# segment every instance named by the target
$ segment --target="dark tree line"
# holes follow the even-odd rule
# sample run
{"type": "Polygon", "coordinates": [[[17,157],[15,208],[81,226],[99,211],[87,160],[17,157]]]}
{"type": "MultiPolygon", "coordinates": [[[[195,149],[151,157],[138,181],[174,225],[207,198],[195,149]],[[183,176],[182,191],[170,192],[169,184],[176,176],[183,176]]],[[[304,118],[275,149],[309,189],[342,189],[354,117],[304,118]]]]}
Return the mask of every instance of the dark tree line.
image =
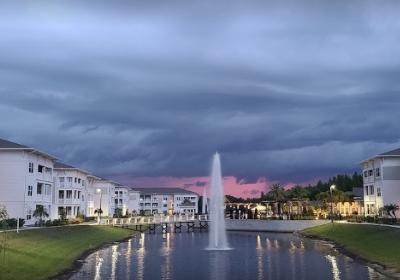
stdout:
{"type": "MultiPolygon", "coordinates": [[[[331,185],[335,185],[337,190],[344,192],[351,192],[355,188],[362,188],[363,184],[362,176],[355,172],[352,176],[345,174],[340,174],[331,178],[329,178],[327,182],[318,181],[317,185],[310,185],[306,186],[296,185],[292,189],[286,190],[281,189],[286,193],[286,197],[294,199],[307,198],[310,200],[316,200],[317,195],[321,193],[329,191],[331,185]]],[[[282,187],[278,184],[274,184],[271,189],[268,193],[261,192],[261,196],[258,198],[251,198],[247,199],[239,198],[229,195],[226,195],[226,201],[232,203],[239,203],[243,202],[248,203],[256,203],[267,200],[276,199],[279,195],[279,188],[282,187]]]]}

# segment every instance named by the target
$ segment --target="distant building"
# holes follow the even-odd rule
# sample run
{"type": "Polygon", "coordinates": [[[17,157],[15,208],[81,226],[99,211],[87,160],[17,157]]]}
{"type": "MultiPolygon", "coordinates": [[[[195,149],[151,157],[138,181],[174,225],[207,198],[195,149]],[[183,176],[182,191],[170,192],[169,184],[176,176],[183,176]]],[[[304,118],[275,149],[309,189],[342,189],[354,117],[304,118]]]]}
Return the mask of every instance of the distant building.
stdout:
{"type": "Polygon", "coordinates": [[[35,224],[36,220],[32,215],[37,206],[42,205],[51,216],[57,211],[54,207],[54,199],[53,170],[54,163],[58,158],[35,149],[5,140],[0,139],[0,204],[5,206],[10,217],[25,219],[25,224],[30,225],[35,224]]]}
{"type": "Polygon", "coordinates": [[[394,150],[377,155],[364,160],[359,163],[362,167],[363,181],[363,192],[365,211],[364,215],[374,215],[378,214],[379,209],[388,204],[396,204],[400,206],[400,149],[394,150]]]}
{"type": "Polygon", "coordinates": [[[139,209],[140,212],[147,215],[152,214],[196,214],[198,211],[198,200],[199,196],[198,194],[184,189],[176,188],[135,188],[133,189],[140,192],[139,209]]]}

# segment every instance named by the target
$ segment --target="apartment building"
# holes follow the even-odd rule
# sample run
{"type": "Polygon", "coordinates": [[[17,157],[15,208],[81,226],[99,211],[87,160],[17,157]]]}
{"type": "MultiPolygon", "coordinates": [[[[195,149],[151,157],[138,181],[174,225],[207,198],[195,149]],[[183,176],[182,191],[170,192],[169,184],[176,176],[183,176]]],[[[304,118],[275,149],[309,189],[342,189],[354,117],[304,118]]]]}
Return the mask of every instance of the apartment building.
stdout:
{"type": "Polygon", "coordinates": [[[363,181],[364,209],[366,215],[376,215],[381,207],[385,205],[392,204],[400,205],[400,149],[394,150],[377,155],[364,160],[359,163],[362,167],[363,181]]]}
{"type": "Polygon", "coordinates": [[[80,214],[87,216],[94,216],[94,181],[102,179],[82,169],[58,162],[55,162],[54,167],[55,204],[57,205],[57,212],[52,213],[51,219],[55,219],[59,218],[62,212],[65,212],[67,218],[73,218],[80,214]]]}
{"type": "Polygon", "coordinates": [[[25,225],[32,225],[37,221],[33,217],[34,210],[41,204],[51,216],[56,212],[54,205],[53,165],[59,158],[29,147],[5,140],[0,139],[0,204],[5,206],[10,217],[25,219],[25,225]]]}
{"type": "Polygon", "coordinates": [[[136,188],[133,190],[140,191],[139,209],[140,213],[145,215],[156,214],[196,214],[198,211],[198,194],[190,191],[178,188],[136,188]]]}
{"type": "Polygon", "coordinates": [[[115,191],[119,184],[110,180],[103,178],[98,179],[100,180],[95,180],[93,184],[94,197],[93,199],[94,209],[102,209],[102,216],[113,217],[115,213],[115,191]]]}

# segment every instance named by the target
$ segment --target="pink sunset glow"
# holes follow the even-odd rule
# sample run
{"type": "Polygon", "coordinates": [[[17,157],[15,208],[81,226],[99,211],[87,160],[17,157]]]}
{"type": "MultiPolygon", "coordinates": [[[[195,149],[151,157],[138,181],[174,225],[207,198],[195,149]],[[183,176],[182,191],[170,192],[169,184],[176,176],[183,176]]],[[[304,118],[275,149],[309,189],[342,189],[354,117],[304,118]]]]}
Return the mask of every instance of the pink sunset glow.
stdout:
{"type": "MultiPolygon", "coordinates": [[[[170,188],[183,188],[197,193],[202,195],[205,188],[208,194],[208,189],[210,177],[206,176],[202,177],[181,177],[177,178],[173,177],[148,177],[128,178],[123,175],[113,176],[110,179],[114,180],[119,183],[135,188],[157,188],[161,187],[170,188]]],[[[264,177],[260,177],[256,182],[247,182],[243,179],[239,180],[234,176],[223,176],[224,191],[226,195],[230,195],[239,198],[258,198],[261,196],[261,192],[267,193],[270,189],[271,185],[278,182],[271,181],[264,177]]],[[[287,189],[293,187],[296,183],[289,183],[282,186],[287,189]]],[[[299,184],[305,186],[313,182],[308,182],[305,184],[299,184]]]]}

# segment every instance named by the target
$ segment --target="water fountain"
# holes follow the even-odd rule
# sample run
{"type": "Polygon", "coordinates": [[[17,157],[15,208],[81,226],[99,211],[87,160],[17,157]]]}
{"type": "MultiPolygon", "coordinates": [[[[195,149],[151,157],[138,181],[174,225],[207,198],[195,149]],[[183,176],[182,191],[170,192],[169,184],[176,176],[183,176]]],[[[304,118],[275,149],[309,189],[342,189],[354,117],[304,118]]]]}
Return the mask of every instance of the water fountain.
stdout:
{"type": "Polygon", "coordinates": [[[225,221],[224,204],[224,193],[222,181],[221,170],[220,156],[217,152],[214,156],[213,160],[211,177],[210,188],[210,203],[209,207],[210,217],[209,243],[208,250],[225,250],[229,249],[227,242],[225,221]]]}

